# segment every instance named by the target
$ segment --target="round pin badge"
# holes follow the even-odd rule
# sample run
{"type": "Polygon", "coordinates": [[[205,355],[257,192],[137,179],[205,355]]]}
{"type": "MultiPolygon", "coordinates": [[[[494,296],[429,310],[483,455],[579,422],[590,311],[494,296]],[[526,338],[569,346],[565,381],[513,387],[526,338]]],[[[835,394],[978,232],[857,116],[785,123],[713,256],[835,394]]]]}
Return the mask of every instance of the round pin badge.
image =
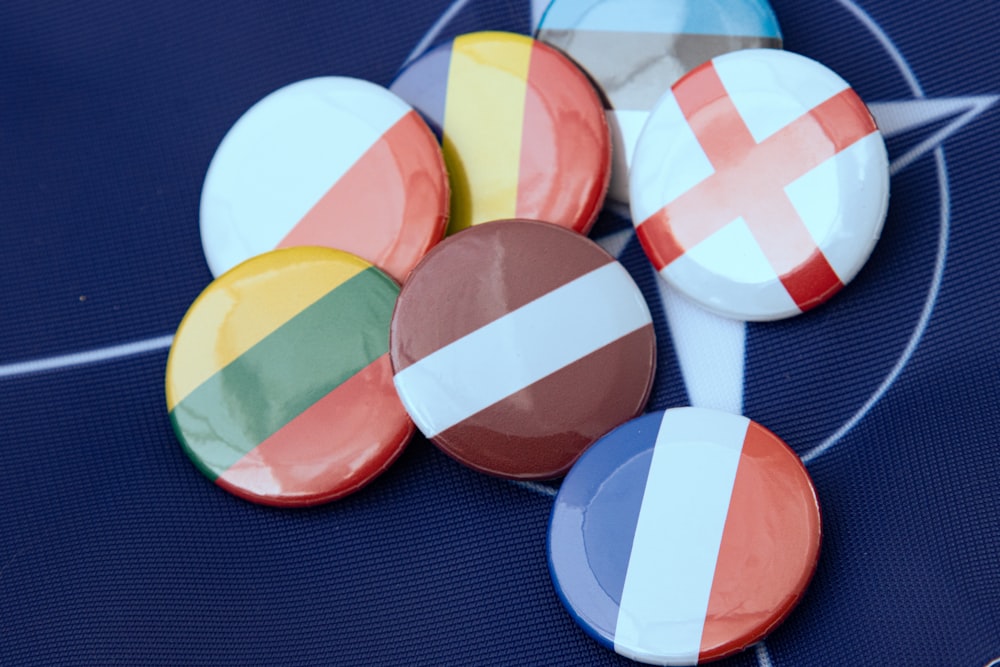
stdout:
{"type": "Polygon", "coordinates": [[[315,245],[337,248],[363,257],[401,282],[424,254],[444,236],[449,208],[448,183],[440,148],[433,134],[415,111],[387,89],[365,81],[343,77],[321,77],[293,83],[270,94],[249,108],[224,137],[208,168],[201,195],[200,224],[203,249],[212,274],[218,276],[248,258],[278,248],[315,245]]]}
{"type": "Polygon", "coordinates": [[[549,565],[555,588],[569,612],[590,636],[619,654],[646,663],[664,665],[695,665],[729,656],[762,639],[786,618],[805,592],[817,565],[821,538],[821,522],[817,496],[807,472],[795,453],[773,433],[744,417],[706,409],[680,408],[646,414],[609,433],[583,454],[564,479],[552,510],[548,538],[549,565]]]}
{"type": "Polygon", "coordinates": [[[380,474],[398,457],[415,430],[394,390],[388,351],[389,320],[399,289],[395,282],[368,262],[346,252],[318,247],[298,247],[273,251],[252,258],[219,277],[195,300],[178,328],[166,365],[166,400],[174,430],[189,457],[206,476],[231,493],[253,502],[281,506],[305,506],[332,500],[354,492],[380,474]]]}
{"type": "Polygon", "coordinates": [[[550,479],[564,474],[581,452],[609,430],[640,413],[648,400],[655,369],[655,336],[647,303],[625,268],[588,238],[548,222],[496,221],[473,227],[443,241],[414,269],[397,302],[391,323],[390,352],[399,397],[421,431],[449,456],[481,472],[511,479],[550,479]]]}
{"type": "Polygon", "coordinates": [[[681,76],[714,57],[732,51],[751,48],[782,48],[782,38],[776,17],[767,0],[662,0],[656,3],[643,0],[552,0],[540,21],[536,38],[563,51],[587,72],[603,93],[614,150],[611,183],[608,196],[617,201],[628,203],[628,172],[636,142],[650,111],[658,100],[681,76]]]}
{"type": "Polygon", "coordinates": [[[550,47],[522,35],[499,32],[482,32],[463,35],[424,54],[402,70],[389,88],[415,107],[443,139],[443,150],[453,189],[449,234],[479,223],[500,219],[523,218],[548,221],[586,234],[602,207],[610,176],[610,138],[601,102],[589,80],[570,60],[550,47]]]}
{"type": "Polygon", "coordinates": [[[740,320],[774,320],[799,314],[825,302],[856,276],[872,252],[886,217],[889,195],[889,168],[885,142],[865,104],[840,76],[810,58],[784,51],[756,49],[721,55],[684,76],[656,105],[639,139],[630,177],[632,215],[641,244],[658,272],[673,286],[709,310],[740,320]]]}

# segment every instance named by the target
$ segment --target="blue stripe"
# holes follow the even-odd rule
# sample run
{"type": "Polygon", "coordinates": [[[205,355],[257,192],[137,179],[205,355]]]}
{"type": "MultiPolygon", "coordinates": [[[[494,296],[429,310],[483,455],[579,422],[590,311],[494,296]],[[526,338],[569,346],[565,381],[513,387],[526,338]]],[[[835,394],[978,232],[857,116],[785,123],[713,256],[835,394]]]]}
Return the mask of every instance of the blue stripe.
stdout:
{"type": "Polygon", "coordinates": [[[664,413],[660,411],[641,416],[614,430],[589,448],[573,467],[561,486],[549,529],[549,561],[554,573],[559,572],[559,578],[553,577],[559,594],[570,612],[590,635],[609,648],[614,649],[614,635],[629,560],[656,439],[664,413]],[[579,547],[582,538],[582,549],[586,556],[586,566],[581,569],[579,547]]]}
{"type": "Polygon", "coordinates": [[[540,30],[599,30],[615,32],[657,32],[667,34],[703,34],[781,38],[781,33],[775,16],[767,0],[584,0],[554,0],[541,19],[540,30]]]}

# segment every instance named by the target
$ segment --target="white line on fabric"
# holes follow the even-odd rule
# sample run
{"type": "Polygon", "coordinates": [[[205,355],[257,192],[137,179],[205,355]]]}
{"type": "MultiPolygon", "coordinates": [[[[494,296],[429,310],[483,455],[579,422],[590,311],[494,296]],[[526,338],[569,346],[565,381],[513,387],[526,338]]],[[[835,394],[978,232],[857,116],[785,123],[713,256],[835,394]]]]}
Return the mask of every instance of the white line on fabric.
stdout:
{"type": "Polygon", "coordinates": [[[558,494],[558,490],[543,484],[535,482],[509,480],[512,484],[541,495],[549,497],[554,497],[558,494]]]}
{"type": "Polygon", "coordinates": [[[412,51],[403,64],[404,67],[422,55],[428,50],[434,41],[451,20],[468,4],[469,0],[455,0],[448,8],[436,21],[412,51]]]}
{"type": "Polygon", "coordinates": [[[969,99],[970,107],[959,117],[945,126],[892,162],[889,173],[894,176],[935,147],[940,145],[949,138],[1000,100],[999,96],[982,96],[969,99]]]}
{"type": "MultiPolygon", "coordinates": [[[[802,455],[803,462],[809,464],[830,450],[851,430],[861,421],[896,381],[916,350],[928,325],[935,306],[945,269],[950,231],[950,190],[948,184],[948,171],[944,150],[939,146],[934,152],[938,169],[941,223],[935,269],[924,307],[917,325],[904,351],[891,371],[879,387],[858,411],[840,428],[825,440],[802,455]]],[[[882,29],[866,12],[849,0],[837,0],[840,4],[857,17],[881,43],[907,81],[915,97],[924,99],[925,95],[915,75],[905,59],[882,29]]]]}
{"type": "Polygon", "coordinates": [[[916,350],[928,325],[935,306],[942,281],[946,262],[950,229],[950,193],[947,186],[948,172],[943,150],[939,147],[935,152],[941,177],[939,181],[941,204],[942,225],[940,231],[935,271],[919,321],[906,347],[887,377],[859,410],[842,426],[824,441],[801,456],[802,461],[807,464],[827,452],[861,421],[896,381],[916,350]]]}
{"type": "Polygon", "coordinates": [[[0,378],[7,378],[32,374],[90,364],[138,355],[169,348],[173,340],[173,336],[168,335],[117,345],[50,357],[0,365],[0,378]]]}
{"type": "Polygon", "coordinates": [[[758,663],[758,667],[774,667],[771,657],[765,643],[762,641],[754,646],[756,659],[758,663]]]}

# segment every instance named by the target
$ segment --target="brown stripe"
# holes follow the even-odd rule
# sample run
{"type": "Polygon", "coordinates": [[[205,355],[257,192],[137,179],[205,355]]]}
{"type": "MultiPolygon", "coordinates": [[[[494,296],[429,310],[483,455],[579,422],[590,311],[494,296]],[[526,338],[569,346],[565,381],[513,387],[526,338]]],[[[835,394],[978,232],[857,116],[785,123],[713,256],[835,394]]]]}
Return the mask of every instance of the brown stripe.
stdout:
{"type": "Polygon", "coordinates": [[[398,373],[416,361],[518,308],[589,272],[615,260],[597,245],[576,233],[552,224],[521,221],[497,221],[471,227],[446,239],[432,250],[411,274],[399,297],[391,323],[390,346],[394,370],[398,373]]]}
{"type": "Polygon", "coordinates": [[[648,399],[655,370],[655,335],[652,325],[648,325],[589,355],[471,417],[434,438],[434,443],[456,460],[503,477],[527,479],[549,479],[562,476],[588,446],[614,428],[641,413],[648,399]]]}
{"type": "Polygon", "coordinates": [[[733,51],[751,48],[781,48],[782,40],[770,37],[682,34],[572,30],[542,30],[539,39],[569,54],[599,85],[613,109],[650,110],[665,91],[682,76],[699,65],[719,55],[733,51]]]}

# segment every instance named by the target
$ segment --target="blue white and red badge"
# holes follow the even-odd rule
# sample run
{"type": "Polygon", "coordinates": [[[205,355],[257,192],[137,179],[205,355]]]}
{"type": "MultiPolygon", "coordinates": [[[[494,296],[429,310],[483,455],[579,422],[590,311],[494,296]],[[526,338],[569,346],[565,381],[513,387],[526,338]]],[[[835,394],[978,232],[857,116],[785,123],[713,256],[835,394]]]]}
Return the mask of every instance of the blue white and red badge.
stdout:
{"type": "Polygon", "coordinates": [[[646,414],[619,427],[586,450],[562,483],[551,516],[548,540],[549,567],[559,596],[575,620],[594,638],[621,655],[650,664],[693,665],[731,655],[762,639],[789,614],[805,591],[818,561],[821,531],[818,502],[808,474],[796,454],[773,433],[744,417],[701,408],[682,408],[646,414]]]}

